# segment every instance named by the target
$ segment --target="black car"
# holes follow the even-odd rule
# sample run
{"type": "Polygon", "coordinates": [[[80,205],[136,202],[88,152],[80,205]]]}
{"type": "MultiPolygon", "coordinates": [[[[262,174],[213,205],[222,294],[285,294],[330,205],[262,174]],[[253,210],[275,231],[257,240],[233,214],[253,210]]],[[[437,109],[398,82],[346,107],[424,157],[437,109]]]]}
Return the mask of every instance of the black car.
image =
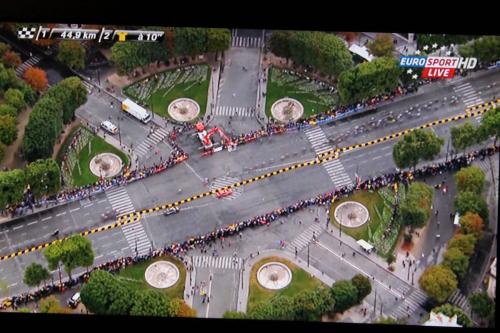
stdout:
{"type": "Polygon", "coordinates": [[[166,216],[167,216],[178,213],[180,210],[180,208],[178,207],[171,207],[173,208],[168,208],[163,215],[166,216]]]}

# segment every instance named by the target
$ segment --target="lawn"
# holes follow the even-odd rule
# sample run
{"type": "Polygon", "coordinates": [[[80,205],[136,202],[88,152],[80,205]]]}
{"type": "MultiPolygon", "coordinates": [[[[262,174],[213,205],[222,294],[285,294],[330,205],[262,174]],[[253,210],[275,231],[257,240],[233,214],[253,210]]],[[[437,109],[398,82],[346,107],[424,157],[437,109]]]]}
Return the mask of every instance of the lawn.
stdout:
{"type": "Polygon", "coordinates": [[[140,291],[149,289],[163,291],[169,298],[178,298],[183,299],[184,295],[186,272],[185,268],[182,262],[170,256],[161,257],[152,259],[147,261],[130,266],[122,270],[116,275],[117,279],[127,285],[140,291]],[[150,264],[160,260],[169,261],[175,264],[179,270],[180,278],[174,286],[166,289],[157,289],[152,287],[146,282],[144,277],[145,271],[150,264]]]}
{"type": "Polygon", "coordinates": [[[249,294],[247,308],[247,312],[260,302],[266,301],[276,295],[293,296],[297,293],[303,290],[310,290],[322,285],[321,281],[311,276],[310,274],[286,260],[278,257],[269,257],[260,261],[253,266],[251,272],[249,294]],[[258,269],[264,264],[270,262],[280,262],[288,266],[292,272],[292,280],[288,287],[277,291],[273,291],[263,288],[258,282],[256,276],[258,269]]]}
{"type": "Polygon", "coordinates": [[[82,148],[78,156],[81,173],[81,175],[78,168],[78,163],[76,163],[74,167],[72,172],[73,184],[75,186],[81,186],[89,184],[94,183],[98,180],[98,177],[94,175],[91,171],[89,167],[89,163],[92,158],[98,154],[102,153],[107,152],[113,153],[119,156],[122,160],[124,166],[128,165],[129,161],[127,155],[120,150],[111,145],[107,143],[101,138],[92,134],[92,139],[90,140],[91,146],[91,150],[89,155],[88,145],[82,148]]]}
{"type": "MultiPolygon", "coordinates": [[[[358,191],[354,194],[346,198],[334,202],[330,210],[330,221],[338,228],[339,226],[334,217],[335,208],[342,203],[348,201],[356,201],[364,205],[368,210],[370,217],[369,222],[357,228],[352,228],[342,227],[342,232],[358,240],[362,239],[375,246],[377,253],[383,257],[387,257],[393,250],[399,234],[399,230],[397,230],[388,237],[384,239],[383,234],[389,223],[391,217],[394,192],[390,188],[386,187],[374,192],[362,191],[358,191]]],[[[399,228],[399,226],[395,221],[394,228],[399,228]]]]}
{"type": "Polygon", "coordinates": [[[172,101],[178,98],[190,98],[196,101],[200,106],[200,117],[203,116],[206,110],[210,75],[210,67],[206,65],[198,65],[191,71],[182,71],[172,70],[163,72],[133,84],[124,89],[125,94],[135,100],[146,105],[157,114],[165,117],[169,117],[167,108],[172,101]]]}
{"type": "Polygon", "coordinates": [[[61,146],[57,154],[56,159],[57,163],[60,165],[62,161],[64,155],[76,131],[80,128],[85,128],[81,125],[79,125],[74,127],[73,127],[69,134],[67,135],[65,140],[63,144],[61,146]]]}
{"type": "Polygon", "coordinates": [[[279,69],[270,67],[269,72],[269,78],[267,82],[267,87],[266,104],[265,108],[267,117],[271,117],[271,107],[276,100],[286,97],[293,98],[301,102],[304,108],[304,113],[303,118],[307,118],[312,115],[330,110],[338,103],[338,96],[334,92],[333,94],[327,89],[308,81],[286,73],[279,69]]]}

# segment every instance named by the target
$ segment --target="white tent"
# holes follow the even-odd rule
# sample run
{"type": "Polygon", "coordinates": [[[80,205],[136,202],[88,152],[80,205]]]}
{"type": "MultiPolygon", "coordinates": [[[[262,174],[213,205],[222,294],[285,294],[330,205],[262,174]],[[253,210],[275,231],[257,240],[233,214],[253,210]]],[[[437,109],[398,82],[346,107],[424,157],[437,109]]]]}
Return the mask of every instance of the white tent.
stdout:
{"type": "Polygon", "coordinates": [[[357,45],[358,44],[353,44],[349,47],[349,51],[353,53],[370,62],[371,61],[372,61],[374,57],[371,55],[366,47],[357,45]]]}

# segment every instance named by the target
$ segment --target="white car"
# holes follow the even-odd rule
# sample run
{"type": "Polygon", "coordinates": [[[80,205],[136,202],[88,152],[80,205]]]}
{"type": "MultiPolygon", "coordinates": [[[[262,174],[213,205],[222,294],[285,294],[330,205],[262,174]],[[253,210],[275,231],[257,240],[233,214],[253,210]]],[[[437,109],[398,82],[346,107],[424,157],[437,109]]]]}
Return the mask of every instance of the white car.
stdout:
{"type": "Polygon", "coordinates": [[[118,133],[118,129],[114,124],[107,120],[102,122],[101,123],[101,127],[108,132],[112,134],[114,134],[118,133]]]}

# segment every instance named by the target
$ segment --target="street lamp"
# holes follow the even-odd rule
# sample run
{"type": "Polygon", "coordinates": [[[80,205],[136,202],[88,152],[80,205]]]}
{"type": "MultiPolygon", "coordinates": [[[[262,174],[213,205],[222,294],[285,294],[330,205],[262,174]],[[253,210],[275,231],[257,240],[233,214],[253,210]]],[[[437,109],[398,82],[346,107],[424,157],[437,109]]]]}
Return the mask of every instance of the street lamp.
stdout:
{"type": "Polygon", "coordinates": [[[309,268],[310,260],[310,244],[308,244],[307,249],[307,265],[309,268]]]}

